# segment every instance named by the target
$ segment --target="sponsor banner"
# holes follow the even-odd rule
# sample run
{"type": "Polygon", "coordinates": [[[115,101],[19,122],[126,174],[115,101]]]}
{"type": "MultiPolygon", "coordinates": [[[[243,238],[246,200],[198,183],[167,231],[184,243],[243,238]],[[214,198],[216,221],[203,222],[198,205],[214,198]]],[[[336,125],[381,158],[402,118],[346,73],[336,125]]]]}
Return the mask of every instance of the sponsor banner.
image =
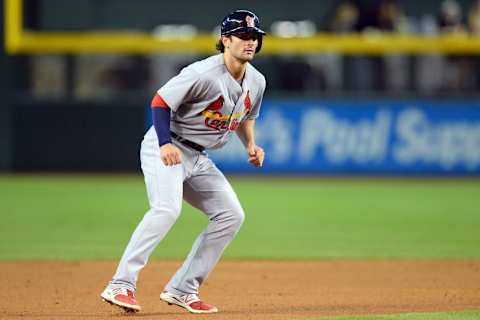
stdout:
{"type": "Polygon", "coordinates": [[[360,101],[350,100],[346,101],[302,100],[288,102],[265,99],[256,127],[257,143],[266,150],[266,160],[262,169],[258,170],[247,163],[245,150],[236,137],[220,150],[208,152],[211,157],[221,169],[227,172],[246,173],[324,173],[329,174],[346,173],[441,174],[480,174],[480,103],[472,103],[452,101],[360,101]]]}

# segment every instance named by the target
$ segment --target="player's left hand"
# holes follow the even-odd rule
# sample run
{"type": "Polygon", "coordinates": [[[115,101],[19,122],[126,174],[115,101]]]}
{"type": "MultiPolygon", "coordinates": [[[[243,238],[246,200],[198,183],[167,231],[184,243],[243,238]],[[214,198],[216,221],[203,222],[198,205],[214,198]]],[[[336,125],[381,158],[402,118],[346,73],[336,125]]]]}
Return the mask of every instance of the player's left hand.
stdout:
{"type": "Polygon", "coordinates": [[[248,161],[253,165],[257,167],[262,167],[265,155],[264,150],[260,147],[256,145],[252,145],[248,146],[247,151],[249,156],[248,161]]]}

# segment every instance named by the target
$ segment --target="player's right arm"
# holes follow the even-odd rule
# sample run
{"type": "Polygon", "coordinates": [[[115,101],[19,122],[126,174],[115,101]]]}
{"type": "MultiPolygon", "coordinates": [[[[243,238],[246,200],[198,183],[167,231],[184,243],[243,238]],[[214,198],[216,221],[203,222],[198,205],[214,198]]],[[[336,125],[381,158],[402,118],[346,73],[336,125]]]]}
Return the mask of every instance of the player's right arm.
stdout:
{"type": "Polygon", "coordinates": [[[171,143],[170,124],[170,116],[171,112],[177,112],[179,108],[186,101],[201,99],[208,90],[209,81],[205,81],[204,77],[191,67],[185,67],[179,74],[172,78],[164,85],[158,91],[152,102],[153,121],[159,142],[161,154],[161,158],[165,165],[170,166],[181,163],[181,153],[179,149],[171,143]]]}
{"type": "Polygon", "coordinates": [[[170,108],[162,98],[157,93],[153,99],[151,104],[153,125],[157,134],[159,144],[160,148],[160,156],[163,163],[167,166],[171,166],[176,165],[181,163],[181,153],[179,149],[171,142],[170,125],[170,108]]]}

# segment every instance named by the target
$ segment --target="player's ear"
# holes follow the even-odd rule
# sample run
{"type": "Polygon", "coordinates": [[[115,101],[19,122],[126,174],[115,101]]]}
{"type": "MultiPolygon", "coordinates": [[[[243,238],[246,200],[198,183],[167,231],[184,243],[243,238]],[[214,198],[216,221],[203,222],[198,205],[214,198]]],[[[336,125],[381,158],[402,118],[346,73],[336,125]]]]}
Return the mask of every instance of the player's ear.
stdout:
{"type": "Polygon", "coordinates": [[[223,36],[222,35],[221,40],[225,48],[229,47],[229,43],[231,40],[231,36],[223,36]]]}

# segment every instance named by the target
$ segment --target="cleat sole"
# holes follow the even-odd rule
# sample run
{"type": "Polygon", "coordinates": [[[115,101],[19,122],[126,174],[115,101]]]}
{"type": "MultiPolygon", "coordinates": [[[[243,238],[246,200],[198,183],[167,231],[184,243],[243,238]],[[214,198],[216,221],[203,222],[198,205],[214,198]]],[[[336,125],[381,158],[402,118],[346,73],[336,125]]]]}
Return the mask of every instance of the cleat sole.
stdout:
{"type": "Polygon", "coordinates": [[[103,301],[107,303],[112,306],[122,309],[127,313],[135,313],[139,312],[139,310],[123,306],[117,304],[112,302],[112,301],[106,299],[102,297],[103,301]]]}

